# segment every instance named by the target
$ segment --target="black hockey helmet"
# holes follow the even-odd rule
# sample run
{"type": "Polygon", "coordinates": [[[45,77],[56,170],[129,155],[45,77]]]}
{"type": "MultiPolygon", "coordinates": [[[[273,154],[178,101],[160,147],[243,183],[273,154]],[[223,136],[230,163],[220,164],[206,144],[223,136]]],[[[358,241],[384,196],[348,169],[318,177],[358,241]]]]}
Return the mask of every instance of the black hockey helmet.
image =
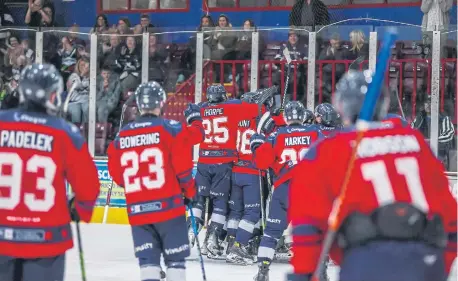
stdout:
{"type": "Polygon", "coordinates": [[[313,124],[315,120],[315,116],[313,112],[311,110],[307,109],[305,109],[305,117],[304,124],[313,124]]]}
{"type": "Polygon", "coordinates": [[[339,115],[335,109],[331,104],[327,103],[322,103],[315,108],[315,116],[316,118],[320,117],[321,121],[320,123],[326,126],[334,126],[338,123],[339,115]]]}
{"type": "Polygon", "coordinates": [[[286,123],[288,124],[295,123],[303,124],[305,120],[306,116],[306,109],[302,103],[298,101],[289,101],[285,106],[283,114],[285,122],[286,123]]]}
{"type": "Polygon", "coordinates": [[[260,94],[261,93],[255,92],[246,92],[248,93],[244,93],[241,97],[241,99],[243,102],[250,103],[257,103],[258,98],[260,94]]]}
{"type": "Polygon", "coordinates": [[[58,70],[52,64],[33,64],[28,66],[23,70],[19,79],[18,88],[20,99],[20,103],[28,103],[45,108],[49,114],[56,115],[59,111],[62,103],[62,99],[61,95],[64,89],[63,79],[58,70]]]}
{"type": "Polygon", "coordinates": [[[223,85],[219,84],[215,84],[217,85],[211,85],[207,88],[206,97],[208,102],[211,103],[219,103],[223,102],[227,100],[227,93],[223,85]]]}
{"type": "Polygon", "coordinates": [[[152,110],[157,108],[161,108],[164,106],[166,99],[166,94],[164,90],[160,84],[154,81],[144,83],[138,86],[135,92],[135,97],[138,108],[140,113],[144,110],[152,110]]]}
{"type": "MultiPolygon", "coordinates": [[[[372,72],[369,70],[361,71],[349,70],[339,81],[336,86],[336,90],[333,99],[333,104],[342,117],[343,121],[347,120],[354,124],[357,119],[364,101],[369,85],[372,81],[372,72]]],[[[374,115],[374,120],[377,121],[383,120],[387,113],[390,105],[390,93],[386,87],[382,87],[382,92],[377,102],[374,115]]]]}

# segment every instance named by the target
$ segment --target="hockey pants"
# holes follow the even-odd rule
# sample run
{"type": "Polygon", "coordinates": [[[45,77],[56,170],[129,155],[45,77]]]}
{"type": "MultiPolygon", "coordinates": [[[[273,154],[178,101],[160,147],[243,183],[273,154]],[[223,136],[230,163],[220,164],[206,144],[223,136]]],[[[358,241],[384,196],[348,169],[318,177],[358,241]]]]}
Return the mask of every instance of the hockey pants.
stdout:
{"type": "Polygon", "coordinates": [[[260,245],[258,252],[258,261],[270,261],[274,258],[276,246],[279,239],[280,239],[288,225],[287,216],[288,201],[289,183],[287,182],[275,188],[273,191],[271,199],[268,205],[268,209],[266,222],[266,226],[261,240],[260,245]]]}
{"type": "Polygon", "coordinates": [[[229,214],[229,218],[227,226],[228,231],[228,235],[237,237],[235,241],[243,245],[247,245],[249,240],[252,238],[256,225],[259,221],[261,214],[261,208],[260,199],[261,201],[259,174],[232,173],[232,186],[229,204],[230,213],[229,214]]]}
{"type": "Polygon", "coordinates": [[[5,256],[0,256],[0,280],[3,281],[50,281],[48,280],[57,281],[64,281],[65,254],[54,257],[50,258],[24,259],[5,256]]]}
{"type": "MultiPolygon", "coordinates": [[[[228,204],[231,187],[231,176],[233,163],[211,164],[206,164],[198,163],[197,165],[196,182],[199,198],[210,197],[212,204],[212,211],[210,228],[222,231],[223,228],[226,222],[226,218],[228,211],[228,204]]],[[[194,215],[202,220],[202,217],[204,212],[197,203],[195,211],[193,208],[194,215]],[[196,211],[199,207],[200,211],[196,211]]]]}
{"type": "Polygon", "coordinates": [[[167,280],[172,281],[177,281],[186,280],[185,263],[185,258],[190,255],[189,242],[187,234],[187,229],[185,216],[181,216],[170,220],[158,223],[145,225],[132,226],[132,232],[135,254],[138,259],[140,268],[141,281],[160,281],[160,277],[161,267],[160,263],[162,254],[167,268],[167,280]]]}

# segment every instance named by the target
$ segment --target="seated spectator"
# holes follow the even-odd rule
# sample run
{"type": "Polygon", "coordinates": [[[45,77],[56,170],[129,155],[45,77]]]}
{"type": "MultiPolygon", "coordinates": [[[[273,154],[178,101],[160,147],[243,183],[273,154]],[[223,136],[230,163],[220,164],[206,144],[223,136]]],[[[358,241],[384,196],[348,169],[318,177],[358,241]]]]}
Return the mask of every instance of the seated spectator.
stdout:
{"type": "Polygon", "coordinates": [[[69,113],[70,121],[74,123],[88,123],[89,92],[89,60],[86,58],[81,58],[77,63],[74,73],[71,74],[67,82],[68,96],[68,108],[67,112],[69,113]]]}
{"type": "MultiPolygon", "coordinates": [[[[304,96],[305,89],[306,83],[306,66],[305,62],[308,58],[308,46],[300,43],[300,39],[299,36],[293,28],[288,34],[288,39],[287,43],[282,44],[279,51],[275,57],[276,61],[277,60],[287,61],[284,55],[284,50],[288,49],[292,62],[289,67],[290,67],[290,76],[287,95],[288,93],[289,99],[293,99],[294,82],[298,83],[297,84],[297,100],[302,100],[304,96]],[[296,77],[294,77],[294,68],[296,68],[296,77]]],[[[275,84],[280,85],[281,77],[286,81],[287,67],[285,64],[284,72],[278,71],[281,70],[280,65],[273,65],[273,70],[277,70],[273,76],[273,80],[275,84]]]]}
{"type": "Polygon", "coordinates": [[[79,32],[80,30],[78,25],[75,24],[71,26],[69,30],[70,32],[68,36],[68,39],[70,43],[71,44],[78,47],[79,46],[81,46],[85,48],[87,44],[86,45],[86,41],[79,37],[79,32]]]}
{"type": "MultiPolygon", "coordinates": [[[[351,44],[350,49],[346,51],[345,58],[348,60],[357,61],[355,60],[361,61],[368,60],[369,54],[369,47],[367,43],[365,42],[365,38],[364,33],[360,30],[355,30],[350,32],[350,40],[351,44]]],[[[352,64],[350,68],[353,69],[359,70],[359,64],[352,64]]]]}
{"type": "MultiPolygon", "coordinates": [[[[331,103],[331,94],[333,91],[333,87],[332,82],[333,76],[335,82],[339,81],[340,77],[345,73],[345,64],[335,64],[333,74],[333,64],[329,63],[325,63],[322,67],[322,84],[323,102],[331,103]]],[[[343,48],[340,43],[340,36],[337,34],[333,34],[331,37],[329,46],[322,50],[319,56],[318,60],[345,60],[345,55],[346,49],[343,48]]]]}
{"type": "Polygon", "coordinates": [[[154,28],[155,26],[151,23],[150,18],[148,14],[142,14],[140,18],[140,24],[142,28],[146,29],[150,28],[154,28]]]}
{"type": "Polygon", "coordinates": [[[130,31],[131,25],[131,24],[128,18],[127,18],[124,17],[119,19],[117,27],[117,30],[119,34],[129,34],[131,30],[130,31]]]}
{"type": "MultiPolygon", "coordinates": [[[[440,113],[438,123],[439,132],[438,141],[438,157],[444,165],[447,170],[449,166],[449,160],[448,158],[449,152],[453,145],[453,141],[455,134],[455,130],[452,122],[449,116],[440,113]]],[[[431,98],[429,94],[428,97],[424,104],[424,106],[419,112],[411,124],[411,127],[419,130],[423,134],[426,139],[430,139],[431,129],[431,98]]]]}
{"type": "Polygon", "coordinates": [[[134,35],[135,34],[141,34],[143,33],[143,29],[141,25],[140,24],[136,25],[132,30],[134,35]]]}
{"type": "Polygon", "coordinates": [[[122,69],[118,69],[116,65],[116,61],[120,55],[122,46],[120,37],[115,31],[111,31],[111,34],[108,41],[104,41],[101,47],[100,45],[98,58],[100,66],[107,65],[109,66],[119,74],[122,74],[122,69]]]}
{"type": "Polygon", "coordinates": [[[23,39],[21,43],[26,61],[26,65],[29,65],[33,63],[35,59],[35,54],[34,50],[31,49],[29,45],[30,45],[28,39],[23,39]]]}
{"type": "Polygon", "coordinates": [[[107,122],[108,118],[110,114],[117,106],[119,102],[121,91],[119,77],[115,72],[114,74],[109,66],[103,66],[101,70],[101,74],[97,78],[97,99],[96,103],[97,115],[97,122],[107,122]]]}
{"type": "Polygon", "coordinates": [[[97,16],[95,25],[94,26],[90,31],[90,33],[96,33],[101,34],[108,33],[109,29],[109,24],[106,15],[102,14],[101,14],[97,16]]]}
{"type": "Polygon", "coordinates": [[[19,104],[19,94],[17,90],[18,83],[20,75],[18,74],[14,74],[16,75],[6,75],[9,76],[6,80],[6,83],[2,86],[3,83],[0,78],[0,109],[5,109],[16,108],[19,104]]]}
{"type": "Polygon", "coordinates": [[[121,82],[121,88],[123,92],[129,90],[134,89],[138,86],[140,82],[141,60],[141,49],[137,46],[136,42],[135,37],[129,35],[126,39],[126,44],[122,46],[119,58],[116,61],[116,67],[120,70],[121,74],[120,78],[121,82]]]}
{"type": "Polygon", "coordinates": [[[162,85],[166,78],[166,63],[170,60],[168,51],[163,48],[158,44],[158,40],[156,34],[150,34],[149,39],[149,79],[157,82],[162,85]]]}
{"type": "Polygon", "coordinates": [[[71,43],[68,37],[63,37],[62,40],[62,47],[58,52],[59,55],[61,59],[61,66],[60,70],[62,75],[64,79],[64,81],[67,81],[67,78],[74,72],[75,66],[77,62],[77,47],[72,44],[71,43]]]}

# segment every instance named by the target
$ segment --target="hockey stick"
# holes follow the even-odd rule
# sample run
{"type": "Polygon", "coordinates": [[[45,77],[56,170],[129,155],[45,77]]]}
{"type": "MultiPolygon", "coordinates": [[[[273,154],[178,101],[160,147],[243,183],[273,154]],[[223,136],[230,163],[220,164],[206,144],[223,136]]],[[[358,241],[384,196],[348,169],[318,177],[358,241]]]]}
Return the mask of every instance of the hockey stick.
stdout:
{"type": "Polygon", "coordinates": [[[378,59],[375,75],[373,76],[372,83],[369,84],[367,93],[365,97],[363,105],[356,125],[358,132],[352,151],[348,167],[346,171],[340,194],[334,202],[328,221],[328,228],[318,262],[318,266],[313,275],[311,280],[318,281],[324,270],[324,265],[335,239],[338,229],[340,225],[339,218],[342,204],[345,199],[350,179],[357,156],[357,152],[359,144],[363,138],[365,132],[368,128],[369,122],[373,117],[377,101],[379,97],[383,83],[384,78],[390,55],[391,47],[394,43],[396,38],[396,29],[390,29],[385,35],[378,59]]]}
{"type": "Polygon", "coordinates": [[[84,251],[83,253],[81,234],[79,222],[77,220],[76,224],[77,240],[78,244],[78,248],[80,265],[82,280],[82,281],[86,281],[86,274],[84,256],[84,251]]]}
{"type": "Polygon", "coordinates": [[[200,262],[202,274],[203,281],[207,281],[204,263],[203,256],[201,250],[201,248],[198,236],[198,230],[194,215],[192,210],[192,206],[188,205],[190,206],[187,206],[189,211],[190,217],[191,222],[197,246],[200,262]]]}
{"type": "MultiPolygon", "coordinates": [[[[111,180],[110,185],[107,192],[106,205],[105,203],[103,218],[102,223],[104,224],[106,223],[109,210],[109,206],[111,201],[111,197],[113,186],[114,185],[113,178],[111,178],[111,180]]],[[[136,94],[132,94],[125,102],[122,107],[121,116],[119,127],[117,134],[118,135],[123,126],[125,110],[126,110],[129,103],[134,99],[135,95],[136,94]]]]}
{"type": "Polygon", "coordinates": [[[283,110],[286,102],[286,97],[288,89],[289,81],[290,77],[291,65],[292,60],[291,59],[290,53],[287,47],[283,50],[283,54],[286,60],[287,64],[286,63],[287,69],[287,71],[285,85],[283,97],[281,107],[282,111],[283,110]]]}

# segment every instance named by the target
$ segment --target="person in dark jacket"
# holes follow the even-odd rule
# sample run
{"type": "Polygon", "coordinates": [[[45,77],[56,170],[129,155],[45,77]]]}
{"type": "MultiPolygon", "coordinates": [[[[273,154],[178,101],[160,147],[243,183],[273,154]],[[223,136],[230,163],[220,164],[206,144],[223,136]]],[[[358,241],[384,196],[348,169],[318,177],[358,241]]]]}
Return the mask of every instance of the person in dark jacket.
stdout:
{"type": "MultiPolygon", "coordinates": [[[[453,140],[455,135],[455,130],[452,122],[451,121],[450,117],[440,113],[438,123],[439,128],[438,145],[438,158],[443,162],[445,167],[448,169],[449,165],[449,161],[448,156],[450,150],[453,144],[453,140]]],[[[425,100],[424,106],[419,112],[418,114],[411,124],[411,127],[419,130],[423,134],[426,139],[430,139],[431,129],[431,101],[429,95],[426,101],[425,100]]]]}
{"type": "Polygon", "coordinates": [[[4,4],[3,5],[3,1],[0,1],[0,26],[10,26],[14,25],[15,22],[11,12],[8,7],[4,4]]]}
{"type": "Polygon", "coordinates": [[[112,72],[111,67],[107,65],[102,67],[101,73],[97,78],[97,99],[96,103],[97,113],[97,122],[107,122],[108,118],[110,114],[118,105],[121,93],[121,87],[119,77],[116,73],[112,72]]]}
{"type": "Polygon", "coordinates": [[[289,26],[311,26],[315,29],[316,26],[321,26],[330,24],[330,18],[329,13],[325,4],[319,0],[298,0],[293,6],[291,12],[289,16],[289,26]]]}

